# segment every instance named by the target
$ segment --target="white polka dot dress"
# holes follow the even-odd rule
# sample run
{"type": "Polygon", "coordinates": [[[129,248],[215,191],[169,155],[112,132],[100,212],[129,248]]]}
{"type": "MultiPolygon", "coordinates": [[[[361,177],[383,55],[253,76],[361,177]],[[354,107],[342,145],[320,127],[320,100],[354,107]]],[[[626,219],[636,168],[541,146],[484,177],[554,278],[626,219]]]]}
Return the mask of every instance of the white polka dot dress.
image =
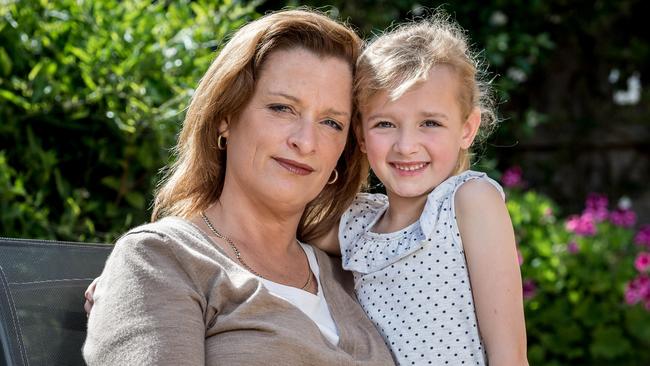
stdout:
{"type": "Polygon", "coordinates": [[[399,365],[485,365],[487,361],[478,328],[463,248],[454,213],[454,194],[460,186],[469,179],[483,179],[493,184],[504,195],[500,185],[482,172],[466,171],[443,182],[430,193],[421,216],[417,222],[397,232],[382,234],[374,233],[370,231],[388,207],[387,196],[380,194],[359,194],[351,206],[342,217],[339,229],[339,238],[344,269],[354,272],[355,289],[360,304],[379,330],[399,365]]]}

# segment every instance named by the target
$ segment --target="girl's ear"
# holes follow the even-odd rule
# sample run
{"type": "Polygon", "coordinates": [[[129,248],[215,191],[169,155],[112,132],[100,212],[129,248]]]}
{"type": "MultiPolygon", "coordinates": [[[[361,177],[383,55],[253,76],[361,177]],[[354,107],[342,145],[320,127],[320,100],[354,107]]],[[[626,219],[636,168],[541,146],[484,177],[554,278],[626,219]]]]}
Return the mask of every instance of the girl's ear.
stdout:
{"type": "Polygon", "coordinates": [[[462,127],[461,144],[461,148],[466,150],[470,148],[475,138],[481,123],[481,112],[479,107],[473,107],[472,111],[465,122],[462,127]]]}
{"type": "Polygon", "coordinates": [[[366,149],[365,140],[363,134],[363,132],[362,123],[360,122],[354,124],[353,129],[355,136],[359,146],[362,153],[367,153],[366,149]]]}

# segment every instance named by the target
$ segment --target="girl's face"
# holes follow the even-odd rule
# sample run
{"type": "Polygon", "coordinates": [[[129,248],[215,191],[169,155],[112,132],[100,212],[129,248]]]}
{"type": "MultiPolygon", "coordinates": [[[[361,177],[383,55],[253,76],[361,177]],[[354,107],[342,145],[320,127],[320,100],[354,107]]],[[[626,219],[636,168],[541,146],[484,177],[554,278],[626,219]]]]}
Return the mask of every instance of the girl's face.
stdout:
{"type": "Polygon", "coordinates": [[[426,195],[434,188],[449,177],[455,169],[461,149],[469,149],[480,123],[480,112],[477,108],[464,120],[458,100],[459,92],[459,82],[456,72],[448,66],[438,65],[431,69],[427,80],[416,85],[396,100],[391,100],[388,93],[384,91],[375,94],[361,110],[362,116],[361,150],[367,154],[371,168],[386,188],[389,198],[414,198],[426,195]]]}
{"type": "Polygon", "coordinates": [[[269,55],[260,71],[253,95],[234,123],[222,122],[220,129],[227,140],[227,163],[224,189],[237,189],[244,192],[251,200],[276,209],[283,207],[302,209],[320,193],[331,175],[344,148],[348,134],[352,110],[352,76],[350,67],[344,60],[333,57],[322,57],[303,49],[276,50],[269,55]]]}

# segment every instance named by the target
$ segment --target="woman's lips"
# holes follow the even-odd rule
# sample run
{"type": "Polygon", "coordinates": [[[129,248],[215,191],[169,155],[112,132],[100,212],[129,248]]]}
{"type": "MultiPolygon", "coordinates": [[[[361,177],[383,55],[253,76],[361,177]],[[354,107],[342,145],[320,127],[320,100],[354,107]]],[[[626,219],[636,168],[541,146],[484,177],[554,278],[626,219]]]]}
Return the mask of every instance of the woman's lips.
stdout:
{"type": "Polygon", "coordinates": [[[275,157],[273,158],[283,167],[293,173],[299,175],[307,175],[313,172],[315,170],[310,166],[293,160],[275,157]]]}

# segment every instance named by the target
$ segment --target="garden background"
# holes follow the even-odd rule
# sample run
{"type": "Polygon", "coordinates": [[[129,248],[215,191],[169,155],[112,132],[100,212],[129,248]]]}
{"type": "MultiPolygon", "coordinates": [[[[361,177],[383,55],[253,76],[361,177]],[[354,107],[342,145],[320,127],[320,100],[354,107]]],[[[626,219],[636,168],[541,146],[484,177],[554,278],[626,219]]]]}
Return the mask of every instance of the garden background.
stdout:
{"type": "Polygon", "coordinates": [[[502,125],[480,150],[476,168],[485,170],[506,187],[508,205],[515,227],[523,272],[530,365],[650,365],[650,192],[648,188],[650,136],[648,79],[650,64],[650,33],[640,1],[533,1],[493,0],[484,2],[346,1],[164,1],[0,0],[0,236],[99,242],[110,242],[130,227],[147,221],[159,169],[171,160],[171,149],[193,89],[231,30],[269,10],[298,5],[321,7],[332,16],[349,20],[366,39],[396,22],[426,15],[428,9],[441,6],[463,26],[488,65],[498,96],[502,125]]]}

